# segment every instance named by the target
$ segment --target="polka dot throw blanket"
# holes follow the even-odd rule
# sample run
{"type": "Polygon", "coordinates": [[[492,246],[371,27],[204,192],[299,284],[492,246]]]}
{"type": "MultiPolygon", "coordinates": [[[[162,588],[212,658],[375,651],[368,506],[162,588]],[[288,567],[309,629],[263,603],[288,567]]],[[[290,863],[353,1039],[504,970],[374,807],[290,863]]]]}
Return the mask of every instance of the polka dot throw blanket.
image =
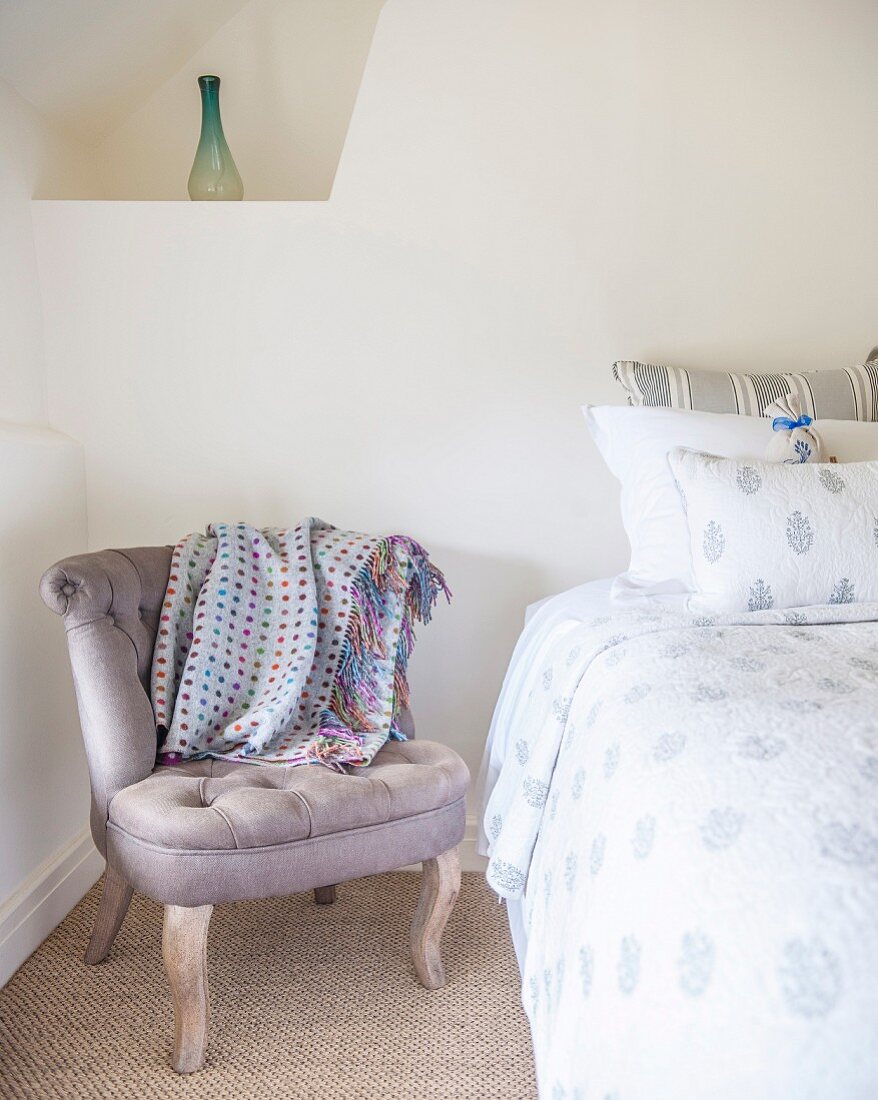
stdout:
{"type": "Polygon", "coordinates": [[[419,544],[404,536],[376,537],[340,530],[314,517],[293,528],[257,529],[242,523],[209,525],[206,534],[191,534],[175,546],[153,659],[151,689],[162,763],[212,756],[269,764],[367,765],[388,738],[404,739],[395,719],[408,701],[407,664],[414,642],[413,621],[428,622],[440,592],[451,599],[443,576],[419,544]]]}

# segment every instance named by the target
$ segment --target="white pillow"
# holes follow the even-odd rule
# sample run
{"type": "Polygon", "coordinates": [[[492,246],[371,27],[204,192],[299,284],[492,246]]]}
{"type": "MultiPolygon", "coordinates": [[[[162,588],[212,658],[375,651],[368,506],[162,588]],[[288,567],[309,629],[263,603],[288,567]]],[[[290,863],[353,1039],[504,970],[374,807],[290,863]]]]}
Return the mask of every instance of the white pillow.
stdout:
{"type": "MultiPolygon", "coordinates": [[[[652,407],[598,406],[583,406],[587,426],[608,468],[621,483],[621,507],[623,523],[631,546],[630,568],[613,581],[612,596],[622,598],[661,592],[694,591],[687,523],[667,459],[668,452],[678,446],[731,458],[761,460],[773,435],[770,420],[751,416],[652,407]]],[[[821,420],[814,423],[824,438],[827,453],[842,462],[878,459],[878,423],[838,420],[821,420]]]]}
{"type": "Polygon", "coordinates": [[[583,406],[586,423],[607,466],[621,484],[621,508],[623,524],[631,546],[629,570],[615,579],[611,593],[615,598],[652,593],[691,591],[694,587],[690,563],[688,528],[667,458],[668,452],[678,446],[744,459],[761,459],[773,435],[770,421],[755,417],[650,407],[594,406],[583,406]]]}
{"type": "Polygon", "coordinates": [[[692,564],[698,592],[688,600],[691,610],[724,613],[878,600],[878,461],[843,464],[747,463],[675,448],[668,457],[687,513],[692,564]]]}

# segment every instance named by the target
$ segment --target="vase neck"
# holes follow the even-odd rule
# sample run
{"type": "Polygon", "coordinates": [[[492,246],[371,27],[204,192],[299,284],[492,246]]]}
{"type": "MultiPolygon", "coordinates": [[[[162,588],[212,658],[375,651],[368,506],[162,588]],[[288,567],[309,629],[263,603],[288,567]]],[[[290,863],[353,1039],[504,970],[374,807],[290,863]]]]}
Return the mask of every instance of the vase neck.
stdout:
{"type": "Polygon", "coordinates": [[[219,93],[220,79],[215,76],[200,76],[198,80],[201,95],[202,111],[201,134],[202,139],[213,137],[223,138],[223,131],[220,113],[219,100],[219,93]]]}

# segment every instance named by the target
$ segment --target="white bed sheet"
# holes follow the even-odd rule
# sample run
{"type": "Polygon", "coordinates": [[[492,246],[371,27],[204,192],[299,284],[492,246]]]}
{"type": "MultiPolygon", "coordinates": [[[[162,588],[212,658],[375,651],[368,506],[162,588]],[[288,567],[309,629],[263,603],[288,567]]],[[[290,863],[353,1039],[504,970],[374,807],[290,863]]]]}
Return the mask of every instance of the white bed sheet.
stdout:
{"type": "MultiPolygon", "coordinates": [[[[488,856],[489,843],[485,830],[485,812],[508,750],[508,739],[512,724],[510,718],[528,690],[528,672],[537,665],[541,652],[547,649],[551,639],[553,627],[571,616],[582,620],[609,611],[611,579],[600,579],[527,606],[524,627],[512,655],[495,709],[485,748],[479,779],[481,797],[477,846],[481,855],[488,856]]],[[[508,921],[519,967],[523,975],[527,943],[527,930],[524,918],[522,899],[506,899],[508,921]]]]}
{"type": "MultiPolygon", "coordinates": [[[[551,648],[556,634],[572,622],[586,622],[600,616],[611,616],[621,610],[628,611],[647,604],[647,598],[627,593],[623,601],[611,594],[618,585],[619,577],[594,580],[529,605],[525,612],[524,627],[510,661],[494,713],[484,752],[479,781],[481,796],[479,822],[478,851],[487,857],[489,844],[484,828],[485,810],[510,747],[508,742],[514,727],[511,717],[522,705],[530,689],[533,669],[541,664],[542,658],[551,648]]],[[[527,929],[524,917],[522,899],[506,899],[509,925],[520,969],[523,973],[527,942],[527,929]]],[[[652,600],[670,608],[684,609],[688,593],[656,596],[652,600]]]]}
{"type": "Polygon", "coordinates": [[[684,611],[684,596],[613,602],[608,580],[580,586],[531,608],[498,702],[481,772],[489,836],[481,835],[481,849],[492,856],[488,880],[507,901],[532,1029],[540,1094],[558,1100],[779,1100],[871,1100],[878,1095],[878,629],[878,604],[845,604],[704,618],[684,611]]]}

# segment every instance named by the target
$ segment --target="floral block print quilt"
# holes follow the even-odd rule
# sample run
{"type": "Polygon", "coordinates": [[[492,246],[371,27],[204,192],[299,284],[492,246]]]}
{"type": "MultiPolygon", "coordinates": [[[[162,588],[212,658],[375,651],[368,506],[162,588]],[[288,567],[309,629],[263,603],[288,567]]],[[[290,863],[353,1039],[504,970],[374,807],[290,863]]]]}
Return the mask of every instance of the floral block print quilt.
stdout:
{"type": "Polygon", "coordinates": [[[559,617],[539,641],[514,706],[501,706],[494,744],[505,746],[484,817],[490,857],[488,880],[497,893],[521,908],[528,947],[523,957],[523,997],[533,1032],[541,1096],[558,1100],[864,1100],[878,1096],[878,605],[825,606],[704,619],[645,600],[636,610],[584,620],[559,617]]]}

